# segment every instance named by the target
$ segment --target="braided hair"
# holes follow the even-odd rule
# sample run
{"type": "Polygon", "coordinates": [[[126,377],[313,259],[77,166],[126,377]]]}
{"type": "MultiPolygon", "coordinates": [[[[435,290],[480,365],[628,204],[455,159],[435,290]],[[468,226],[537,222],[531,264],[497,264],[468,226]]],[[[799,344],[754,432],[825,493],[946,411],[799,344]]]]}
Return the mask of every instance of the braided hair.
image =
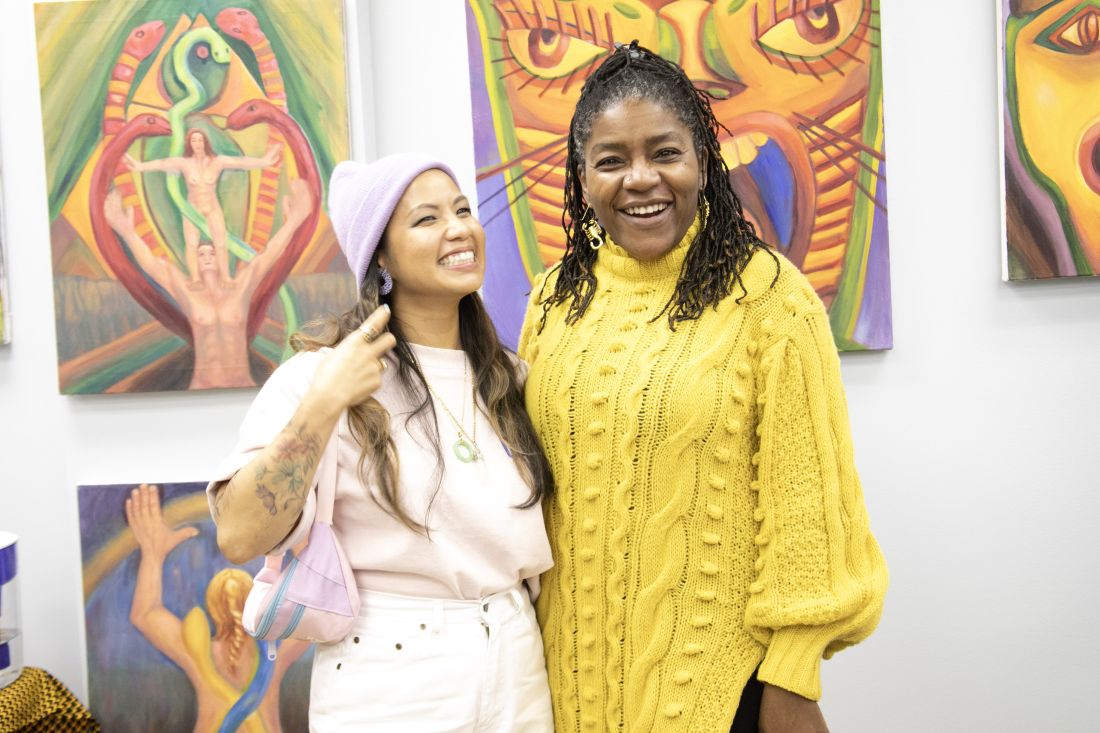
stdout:
{"type": "Polygon", "coordinates": [[[566,246],[552,294],[545,295],[545,281],[539,297],[544,309],[539,328],[544,327],[549,309],[559,304],[568,303],[566,322],[572,325],[584,315],[595,293],[596,281],[593,268],[598,252],[590,247],[582,229],[587,211],[579,174],[584,162],[584,150],[597,117],[613,105],[636,99],[647,99],[671,111],[689,130],[706,180],[699,194],[709,209],[695,240],[690,245],[673,294],[656,318],[668,313],[670,328],[674,330],[678,322],[698,319],[706,308],[715,307],[738,286],[741,291],[738,302],[748,293],[740,277],[756,249],[764,249],[776,261],[776,280],[779,272],[779,259],[757,236],[753,225],[745,218],[740,201],[730,186],[728,169],[722,157],[718,137],[719,122],[714,115],[706,92],[696,89],[680,67],[632,41],[629,45],[619,45],[584,84],[569,129],[562,225],[566,233],[566,246]]]}
{"type": "Polygon", "coordinates": [[[205,597],[207,610],[215,628],[214,639],[228,642],[227,659],[231,673],[235,673],[242,659],[247,643],[253,641],[243,627],[242,622],[244,603],[253,583],[252,578],[245,572],[237,568],[225,568],[213,576],[208,584],[205,597]]]}

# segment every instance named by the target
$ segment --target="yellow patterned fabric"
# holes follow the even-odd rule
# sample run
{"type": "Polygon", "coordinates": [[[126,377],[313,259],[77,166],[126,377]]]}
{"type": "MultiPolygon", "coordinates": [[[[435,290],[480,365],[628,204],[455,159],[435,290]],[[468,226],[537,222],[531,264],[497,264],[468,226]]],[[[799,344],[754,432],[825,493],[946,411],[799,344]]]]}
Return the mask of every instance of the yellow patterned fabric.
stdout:
{"type": "Polygon", "coordinates": [[[102,729],[81,702],[75,698],[69,690],[55,678],[43,670],[25,666],[19,678],[0,691],[0,733],[97,733],[102,729]]]}
{"type": "MultiPolygon", "coordinates": [[[[519,352],[528,362],[527,406],[553,467],[557,491],[545,510],[556,566],[543,576],[539,604],[557,731],[729,731],[744,683],[759,666],[759,679],[813,699],[820,698],[819,660],[866,637],[877,625],[888,580],[886,566],[870,530],[854,461],[838,359],[825,308],[806,279],[786,259],[757,251],[742,276],[747,295],[738,288],[715,309],[672,330],[662,310],[672,294],[695,226],[677,248],[654,262],[640,262],[610,241],[601,249],[594,271],[599,286],[582,320],[566,326],[564,305],[552,308],[540,333],[542,278],[535,283],[519,352]]],[[[552,292],[554,271],[550,272],[544,293],[552,292]]]]}

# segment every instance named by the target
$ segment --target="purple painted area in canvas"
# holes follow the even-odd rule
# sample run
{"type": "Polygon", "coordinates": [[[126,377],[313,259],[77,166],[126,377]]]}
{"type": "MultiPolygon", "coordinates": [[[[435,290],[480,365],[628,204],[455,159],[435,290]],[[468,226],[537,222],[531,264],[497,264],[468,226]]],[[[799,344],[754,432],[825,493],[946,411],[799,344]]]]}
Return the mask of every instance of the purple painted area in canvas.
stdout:
{"type": "MultiPolygon", "coordinates": [[[[1007,98],[1004,125],[1005,148],[1004,153],[1005,176],[1010,176],[1023,193],[1034,214],[1033,221],[1041,227],[1045,238],[1055,257],[1058,275],[1073,276],[1077,274],[1059,215],[1048,193],[1033,180],[1019,158],[1016,136],[1007,107],[1007,98]]],[[[1010,234],[1006,228],[1006,237],[1010,234]]]]}
{"type": "Polygon", "coordinates": [[[471,90],[474,140],[475,146],[475,165],[479,169],[500,163],[491,111],[488,100],[481,46],[476,19],[470,6],[466,4],[467,42],[471,90]]]}
{"type": "Polygon", "coordinates": [[[875,197],[882,205],[874,210],[864,290],[856,326],[853,333],[853,339],[869,350],[892,349],[892,309],[889,264],[888,209],[886,163],[881,162],[875,197]]]}
{"type": "Polygon", "coordinates": [[[11,666],[11,657],[8,643],[0,643],[0,670],[4,670],[11,666]]]}
{"type": "MultiPolygon", "coordinates": [[[[1055,257],[1057,274],[1065,276],[1073,276],[1077,273],[1059,215],[1048,193],[1033,180],[1019,158],[1018,142],[1011,118],[1007,88],[1010,78],[1005,68],[1002,74],[1002,97],[1004,136],[1004,162],[1006,178],[1010,174],[1023,193],[1035,214],[1034,221],[1043,229],[1043,234],[1055,257]]],[[[1003,43],[1007,43],[1007,22],[1011,14],[1010,0],[1002,0],[1000,33],[1003,43]]],[[[999,63],[1007,64],[1007,47],[999,63]]]]}
{"type": "MultiPolygon", "coordinates": [[[[508,213],[499,213],[510,201],[509,192],[499,193],[483,207],[482,203],[505,185],[503,174],[498,174],[477,183],[478,213],[486,232],[486,274],[481,294],[501,340],[508,348],[515,349],[522,323],[530,286],[518,247],[518,239],[512,218],[508,213]]],[[[500,158],[485,79],[485,70],[477,24],[471,8],[466,4],[467,35],[476,167],[480,170],[499,164],[500,158]]]]}
{"type": "Polygon", "coordinates": [[[330,525],[314,522],[307,545],[298,556],[298,564],[286,594],[286,599],[319,610],[351,616],[352,611],[345,586],[342,566],[330,525]]]}

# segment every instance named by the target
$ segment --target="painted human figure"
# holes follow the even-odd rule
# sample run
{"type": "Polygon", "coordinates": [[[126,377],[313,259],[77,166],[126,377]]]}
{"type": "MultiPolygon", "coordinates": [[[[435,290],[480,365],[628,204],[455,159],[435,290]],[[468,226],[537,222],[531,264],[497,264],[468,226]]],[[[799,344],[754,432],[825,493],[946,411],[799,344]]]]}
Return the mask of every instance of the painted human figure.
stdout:
{"type": "MultiPolygon", "coordinates": [[[[216,630],[211,638],[206,612],[196,606],[182,620],[163,605],[163,565],[166,557],[178,545],[198,535],[197,528],[186,526],[173,529],[163,519],[157,487],[144,484],[132,491],[125,505],[127,519],[141,552],[130,618],[133,625],[154,647],[164,654],[186,674],[195,691],[197,708],[195,733],[214,733],[227,713],[250,685],[257,669],[259,647],[240,624],[244,601],[252,584],[252,578],[241,569],[227,568],[214,575],[206,590],[206,610],[216,630]]],[[[245,720],[240,729],[249,733],[278,733],[282,730],[279,717],[279,688],[286,671],[310,646],[304,641],[288,640],[281,643],[272,678],[257,710],[245,720]]]]}
{"type": "MultiPolygon", "coordinates": [[[[124,156],[125,165],[133,172],[163,172],[185,175],[189,201],[206,220],[210,233],[210,240],[222,271],[228,277],[228,235],[223,212],[217,196],[217,183],[222,172],[228,170],[248,170],[276,165],[281,158],[278,146],[271,146],[263,157],[214,155],[209,139],[204,132],[196,128],[187,130],[184,156],[146,161],[139,161],[129,155],[124,156]]],[[[201,279],[198,252],[200,232],[193,222],[184,217],[183,228],[186,250],[186,261],[191,281],[197,283],[201,279]]]]}
{"type": "Polygon", "coordinates": [[[254,386],[248,355],[247,324],[249,303],[257,287],[288,246],[295,232],[307,218],[314,204],[308,186],[300,179],[296,178],[283,202],[283,222],[264,250],[247,263],[241,265],[233,276],[226,272],[216,246],[209,242],[200,241],[196,247],[198,281],[191,281],[183,271],[169,261],[155,257],[143,243],[134,226],[133,210],[123,207],[121,195],[115,190],[110,193],[104,203],[104,212],[109,224],[121,236],[140,267],[175,299],[191,326],[195,358],[189,389],[254,386]]]}

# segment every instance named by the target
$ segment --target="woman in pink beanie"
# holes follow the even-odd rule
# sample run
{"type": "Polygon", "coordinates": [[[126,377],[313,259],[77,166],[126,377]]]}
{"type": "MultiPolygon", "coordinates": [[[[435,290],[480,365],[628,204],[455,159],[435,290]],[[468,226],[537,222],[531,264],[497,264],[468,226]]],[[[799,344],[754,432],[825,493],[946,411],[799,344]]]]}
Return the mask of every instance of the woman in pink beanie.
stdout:
{"type": "Polygon", "coordinates": [[[340,244],[359,285],[359,300],[348,312],[290,340],[299,353],[277,369],[258,394],[242,426],[238,443],[207,489],[222,551],[237,564],[293,547],[307,537],[316,511],[315,482],[326,443],[337,439],[337,491],[332,523],[361,589],[361,613],[354,630],[344,641],[316,647],[311,687],[310,731],[553,731],[542,643],[532,606],[540,574],[553,565],[539,503],[553,489],[549,468],[523,404],[524,365],[502,346],[478,294],[485,271],[485,235],[447,165],[423,156],[403,153],[366,165],[345,161],[334,169],[327,206],[340,244]]]}

